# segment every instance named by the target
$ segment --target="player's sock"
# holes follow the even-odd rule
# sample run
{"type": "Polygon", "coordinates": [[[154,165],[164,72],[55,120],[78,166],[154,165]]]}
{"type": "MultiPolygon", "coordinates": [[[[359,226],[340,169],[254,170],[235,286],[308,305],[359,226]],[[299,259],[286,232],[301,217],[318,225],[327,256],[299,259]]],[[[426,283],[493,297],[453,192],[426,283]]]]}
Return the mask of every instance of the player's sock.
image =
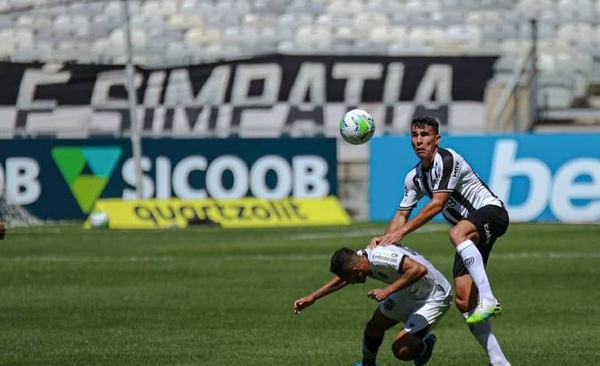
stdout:
{"type": "Polygon", "coordinates": [[[363,363],[368,360],[375,360],[378,352],[378,350],[382,343],[384,338],[384,333],[380,334],[382,335],[374,336],[370,335],[365,332],[363,335],[362,345],[363,363]]]}
{"type": "Polygon", "coordinates": [[[481,254],[475,245],[471,240],[467,240],[457,245],[456,249],[462,259],[464,264],[478,289],[481,302],[485,304],[495,304],[496,300],[492,292],[481,254]]]}
{"type": "MultiPolygon", "coordinates": [[[[489,320],[469,326],[470,331],[487,354],[491,365],[508,365],[510,364],[503,353],[499,344],[494,334],[493,335],[491,324],[489,320]]],[[[463,313],[463,316],[466,320],[469,316],[469,313],[463,313]]]]}

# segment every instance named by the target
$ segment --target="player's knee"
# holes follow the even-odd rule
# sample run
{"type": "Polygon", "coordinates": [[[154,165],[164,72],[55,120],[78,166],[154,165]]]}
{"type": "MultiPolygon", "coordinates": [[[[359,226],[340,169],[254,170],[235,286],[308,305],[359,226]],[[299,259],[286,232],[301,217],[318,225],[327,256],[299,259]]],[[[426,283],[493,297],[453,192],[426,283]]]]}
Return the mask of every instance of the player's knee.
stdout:
{"type": "Polygon", "coordinates": [[[452,227],[449,231],[449,237],[451,242],[455,245],[457,245],[464,241],[465,235],[462,229],[457,225],[457,226],[452,227]]]}
{"type": "Polygon", "coordinates": [[[409,361],[414,359],[414,356],[415,350],[399,341],[395,341],[392,345],[392,351],[395,357],[400,360],[405,361],[409,361]]]}

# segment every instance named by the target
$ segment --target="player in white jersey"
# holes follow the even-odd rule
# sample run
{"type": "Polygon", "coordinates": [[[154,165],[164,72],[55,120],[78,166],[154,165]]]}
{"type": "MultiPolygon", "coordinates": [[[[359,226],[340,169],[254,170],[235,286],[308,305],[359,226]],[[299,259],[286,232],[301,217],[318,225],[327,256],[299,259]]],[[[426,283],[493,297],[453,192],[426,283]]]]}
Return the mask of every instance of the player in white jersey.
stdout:
{"type": "Polygon", "coordinates": [[[406,176],[404,184],[404,195],[394,216],[391,220],[384,235],[371,239],[370,247],[400,242],[405,236],[427,223],[440,212],[452,227],[449,232],[449,237],[457,252],[455,258],[453,271],[456,295],[456,305],[466,319],[471,331],[488,355],[492,366],[510,366],[491,330],[488,318],[500,314],[501,307],[492,292],[485,268],[495,240],[505,233],[509,224],[509,217],[503,203],[487,186],[473,170],[463,157],[453,150],[439,147],[441,139],[438,122],[432,117],[418,117],[411,122],[411,140],[413,148],[420,161],[406,176]],[[408,220],[412,210],[424,195],[431,199],[414,218],[408,220]]]}
{"type": "Polygon", "coordinates": [[[451,283],[429,261],[408,247],[392,245],[366,249],[356,252],[348,248],[340,248],[331,256],[330,270],[336,276],[313,293],[295,301],[293,310],[297,313],[313,304],[316,300],[336,291],[349,284],[364,283],[368,277],[384,282],[388,286],[369,291],[367,295],[380,303],[365,327],[362,342],[362,361],[354,366],[374,366],[379,348],[383,341],[384,335],[387,330],[402,322],[405,326],[396,336],[392,346],[392,351],[395,357],[404,361],[414,360],[416,366],[424,365],[429,361],[437,338],[430,331],[441,319],[446,314],[452,303],[451,283]]]}

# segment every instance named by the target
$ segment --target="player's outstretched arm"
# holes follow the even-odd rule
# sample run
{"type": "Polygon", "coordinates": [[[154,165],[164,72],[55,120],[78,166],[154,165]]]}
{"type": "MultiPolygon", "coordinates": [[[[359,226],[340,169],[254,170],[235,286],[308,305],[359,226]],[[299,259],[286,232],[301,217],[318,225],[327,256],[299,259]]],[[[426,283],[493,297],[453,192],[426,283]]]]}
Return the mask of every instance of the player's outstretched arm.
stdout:
{"type": "Polygon", "coordinates": [[[318,299],[328,295],[346,286],[348,284],[340,278],[336,276],[320,288],[311,294],[303,297],[299,299],[294,302],[294,311],[297,315],[302,310],[312,305],[318,299]]]}
{"type": "Polygon", "coordinates": [[[451,192],[435,192],[432,197],[430,201],[419,211],[419,213],[405,223],[399,231],[402,237],[416,230],[428,222],[432,219],[443,210],[445,204],[450,198],[451,192]]]}
{"type": "Polygon", "coordinates": [[[388,245],[392,244],[401,239],[396,239],[395,233],[399,232],[407,221],[410,214],[412,210],[397,210],[396,214],[392,218],[389,223],[384,234],[384,235],[372,238],[369,245],[371,249],[379,245],[388,245]]]}
{"type": "Polygon", "coordinates": [[[410,211],[398,210],[396,214],[388,226],[388,228],[383,236],[377,238],[373,238],[370,244],[371,248],[378,245],[387,245],[399,242],[408,234],[416,230],[425,224],[442,211],[446,202],[451,197],[449,192],[435,192],[432,198],[414,218],[407,220],[410,211]],[[398,216],[404,216],[404,222],[401,222],[402,218],[398,216]]]}

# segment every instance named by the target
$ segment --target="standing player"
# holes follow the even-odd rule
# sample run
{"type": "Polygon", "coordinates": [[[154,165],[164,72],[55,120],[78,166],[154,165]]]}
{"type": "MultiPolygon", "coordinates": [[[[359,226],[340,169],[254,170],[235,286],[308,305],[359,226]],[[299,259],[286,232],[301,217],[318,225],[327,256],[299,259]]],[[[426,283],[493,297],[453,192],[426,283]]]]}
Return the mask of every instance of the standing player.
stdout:
{"type": "Polygon", "coordinates": [[[413,148],[420,161],[405,177],[403,198],[395,215],[391,220],[384,235],[372,239],[369,246],[387,245],[401,241],[405,236],[427,223],[440,212],[452,227],[449,232],[449,237],[457,252],[454,263],[453,271],[456,294],[456,306],[466,319],[471,331],[488,354],[492,365],[505,366],[509,365],[491,329],[487,318],[501,314],[501,307],[492,292],[485,268],[495,240],[505,233],[509,224],[509,217],[503,203],[487,186],[479,177],[461,155],[452,150],[439,147],[440,140],[439,125],[435,119],[430,117],[414,118],[411,124],[411,140],[413,148]],[[431,199],[413,219],[408,219],[412,210],[423,196],[427,196],[431,199]]]}
{"type": "Polygon", "coordinates": [[[354,366],[375,366],[378,350],[383,341],[385,332],[400,322],[404,322],[404,327],[396,336],[391,349],[395,357],[404,361],[414,360],[416,366],[425,365],[430,358],[436,341],[435,335],[429,332],[441,319],[448,310],[452,302],[451,284],[429,261],[408,247],[399,246],[383,246],[356,252],[347,248],[338,249],[331,258],[330,269],[336,276],[316,291],[294,302],[295,314],[310,306],[318,299],[343,288],[348,284],[365,283],[367,276],[389,284],[386,287],[372,290],[366,295],[381,303],[365,326],[362,343],[362,361],[354,366]]]}

